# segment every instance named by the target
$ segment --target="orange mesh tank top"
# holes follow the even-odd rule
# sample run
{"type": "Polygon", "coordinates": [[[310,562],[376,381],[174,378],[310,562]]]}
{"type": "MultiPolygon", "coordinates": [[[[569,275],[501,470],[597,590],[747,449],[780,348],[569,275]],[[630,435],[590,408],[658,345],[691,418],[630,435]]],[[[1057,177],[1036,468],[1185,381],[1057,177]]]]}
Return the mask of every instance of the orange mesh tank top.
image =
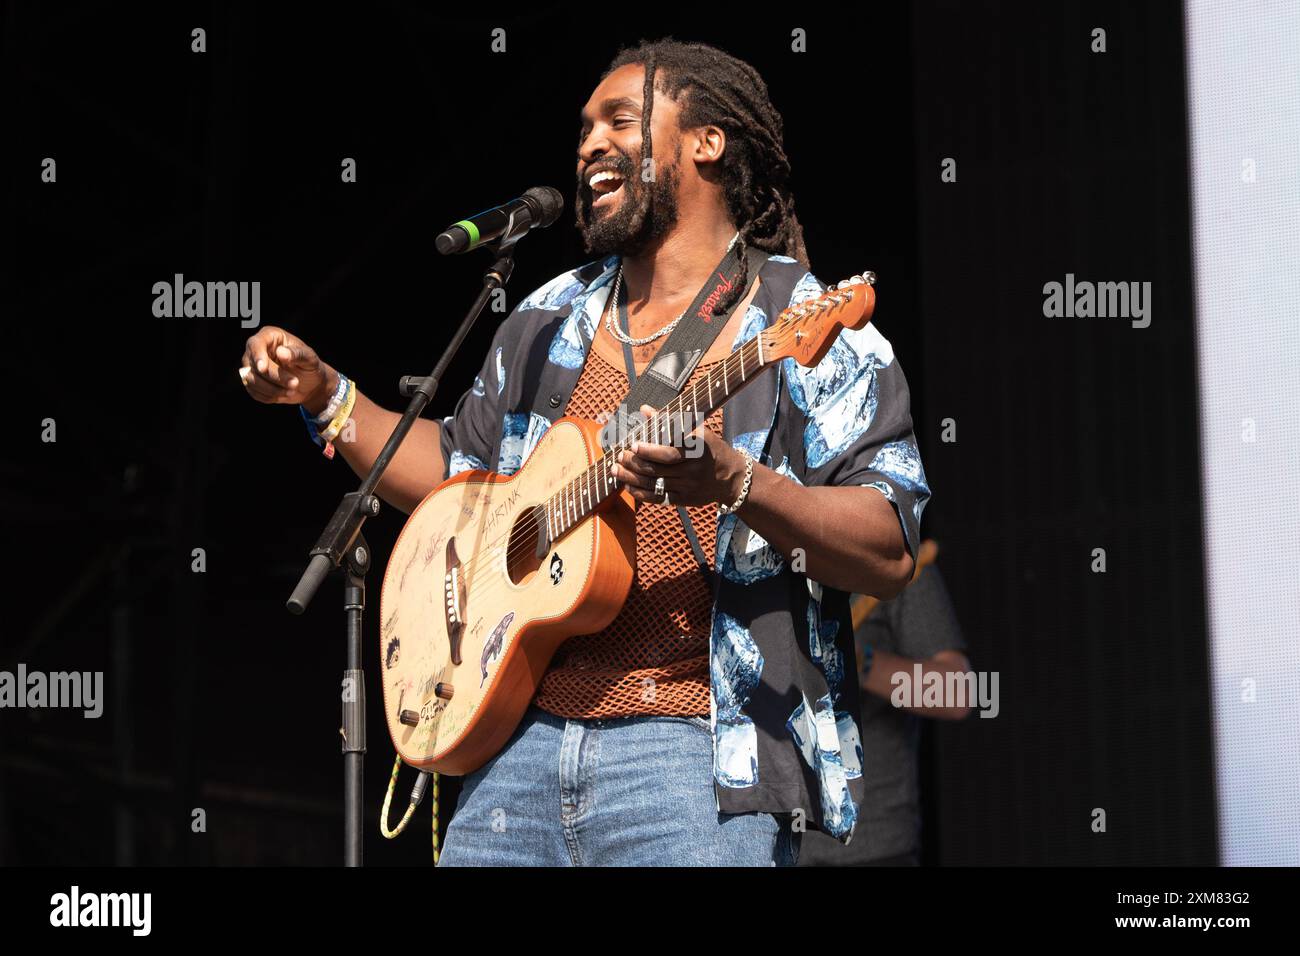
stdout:
{"type": "MultiPolygon", "coordinates": [[[[641,504],[636,511],[636,572],[626,603],[614,621],[601,633],[570,638],[561,646],[544,676],[533,702],[542,709],[561,717],[595,719],[641,715],[693,716],[709,714],[709,638],[713,601],[675,508],[641,504]]],[[[628,391],[627,375],[592,348],[566,409],[566,415],[594,419],[614,410],[628,391]]],[[[709,563],[714,560],[716,509],[710,505],[687,509],[709,563]]],[[[721,436],[722,412],[719,408],[707,419],[706,426],[721,436]]],[[[700,363],[691,379],[701,374],[714,363],[700,363]]]]}

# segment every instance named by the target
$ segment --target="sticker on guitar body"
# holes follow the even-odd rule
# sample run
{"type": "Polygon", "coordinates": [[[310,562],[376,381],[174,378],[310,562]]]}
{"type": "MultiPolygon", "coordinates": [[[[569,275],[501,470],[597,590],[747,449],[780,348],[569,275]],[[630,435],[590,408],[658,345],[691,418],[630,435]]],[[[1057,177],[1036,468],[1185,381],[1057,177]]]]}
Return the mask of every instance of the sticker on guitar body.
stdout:
{"type": "Polygon", "coordinates": [[[480,660],[481,672],[480,689],[488,677],[488,664],[499,656],[503,646],[504,636],[515,615],[510,611],[493,630],[485,642],[480,660]]]}

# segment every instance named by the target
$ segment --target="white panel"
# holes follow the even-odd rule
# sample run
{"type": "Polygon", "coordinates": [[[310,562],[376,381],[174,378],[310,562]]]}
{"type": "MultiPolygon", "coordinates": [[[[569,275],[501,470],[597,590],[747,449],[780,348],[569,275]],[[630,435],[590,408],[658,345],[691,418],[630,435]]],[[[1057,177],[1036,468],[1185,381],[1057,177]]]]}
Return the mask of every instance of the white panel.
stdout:
{"type": "Polygon", "coordinates": [[[1227,865],[1300,864],[1300,3],[1187,0],[1185,14],[1193,208],[1193,247],[1199,362],[1207,582],[1221,859],[1227,865]]]}

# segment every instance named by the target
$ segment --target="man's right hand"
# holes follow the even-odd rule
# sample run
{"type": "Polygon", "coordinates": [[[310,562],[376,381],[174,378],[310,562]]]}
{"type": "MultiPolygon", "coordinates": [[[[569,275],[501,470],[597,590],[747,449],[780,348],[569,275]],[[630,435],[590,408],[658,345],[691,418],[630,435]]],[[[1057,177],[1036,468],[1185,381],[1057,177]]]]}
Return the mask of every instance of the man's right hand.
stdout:
{"type": "Polygon", "coordinates": [[[266,403],[302,404],[313,416],[323,411],[337,386],[338,374],[334,369],[322,361],[311,347],[297,337],[278,327],[264,326],[247,340],[240,366],[251,371],[241,374],[247,391],[255,400],[266,403]]]}
{"type": "MultiPolygon", "coordinates": [[[[250,395],[258,401],[270,404],[301,404],[311,415],[318,415],[325,409],[338,386],[339,374],[300,339],[279,327],[264,326],[248,339],[241,363],[241,376],[250,395]]],[[[406,440],[394,455],[375,492],[402,512],[409,514],[441,481],[446,469],[441,446],[441,429],[439,421],[421,417],[413,423],[406,440]]],[[[402,416],[370,401],[358,388],[349,417],[351,427],[343,429],[333,447],[358,476],[365,477],[402,416]]]]}

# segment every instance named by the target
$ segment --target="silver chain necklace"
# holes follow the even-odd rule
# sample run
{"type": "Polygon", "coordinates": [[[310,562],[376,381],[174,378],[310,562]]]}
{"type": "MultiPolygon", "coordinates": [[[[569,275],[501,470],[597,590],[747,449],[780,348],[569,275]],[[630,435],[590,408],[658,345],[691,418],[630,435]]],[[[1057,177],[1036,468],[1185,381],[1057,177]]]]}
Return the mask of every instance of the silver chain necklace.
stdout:
{"type": "Polygon", "coordinates": [[[619,325],[614,322],[614,316],[618,313],[622,271],[621,263],[616,277],[611,298],[612,305],[606,316],[606,329],[610,335],[620,342],[632,346],[640,346],[648,344],[671,332],[678,324],[684,316],[684,312],[657,331],[647,336],[639,338],[634,338],[623,332],[619,325]]]}
{"type": "MultiPolygon", "coordinates": [[[[621,343],[632,346],[640,346],[648,344],[672,332],[686,314],[685,310],[677,317],[657,331],[645,337],[634,338],[624,333],[614,319],[618,311],[621,282],[623,268],[620,262],[611,297],[611,308],[607,311],[605,323],[607,332],[621,343]]],[[[727,247],[729,252],[738,238],[738,231],[732,238],[727,247]]]]}

